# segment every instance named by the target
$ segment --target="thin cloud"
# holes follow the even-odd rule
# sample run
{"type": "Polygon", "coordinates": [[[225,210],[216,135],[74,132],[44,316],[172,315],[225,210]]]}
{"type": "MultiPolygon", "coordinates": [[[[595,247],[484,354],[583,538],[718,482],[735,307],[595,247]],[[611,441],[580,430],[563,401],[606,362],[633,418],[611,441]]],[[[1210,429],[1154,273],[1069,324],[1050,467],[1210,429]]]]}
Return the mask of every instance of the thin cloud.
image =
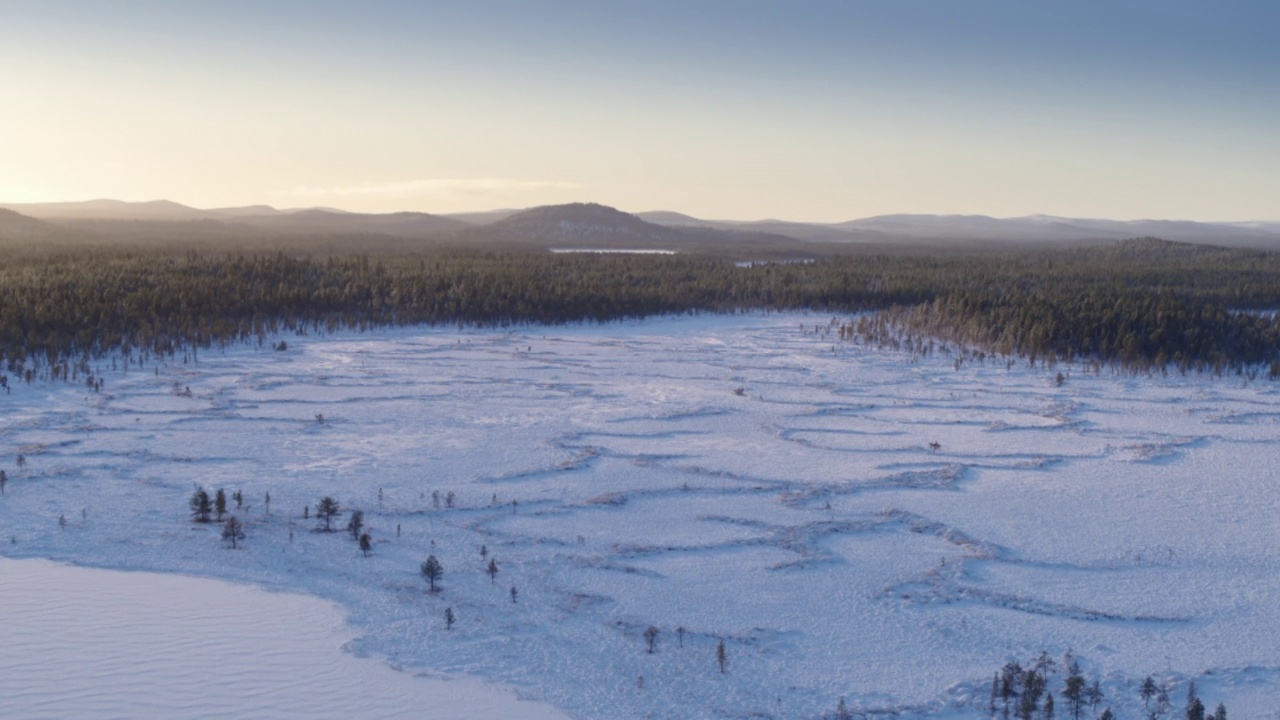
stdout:
{"type": "Polygon", "coordinates": [[[405,181],[329,187],[300,186],[283,194],[304,197],[388,197],[434,195],[484,195],[525,192],[552,191],[568,191],[582,189],[582,185],[573,182],[540,180],[522,180],[502,178],[484,178],[480,179],[424,179],[405,181]]]}

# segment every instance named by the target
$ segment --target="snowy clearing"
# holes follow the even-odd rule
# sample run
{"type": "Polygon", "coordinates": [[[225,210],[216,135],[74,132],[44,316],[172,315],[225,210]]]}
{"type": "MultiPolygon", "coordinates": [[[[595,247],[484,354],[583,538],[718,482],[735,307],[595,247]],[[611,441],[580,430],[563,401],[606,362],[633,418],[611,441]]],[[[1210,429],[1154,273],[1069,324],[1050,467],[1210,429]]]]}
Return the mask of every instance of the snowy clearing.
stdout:
{"type": "MultiPolygon", "coordinates": [[[[1063,365],[1051,370],[912,356],[836,342],[823,317],[750,315],[509,331],[417,329],[289,340],[288,351],[244,347],[126,373],[104,366],[105,390],[94,395],[75,385],[21,385],[0,399],[0,466],[10,477],[0,507],[4,555],[217,578],[317,596],[343,607],[354,637],[346,648],[414,673],[477,678],[553,705],[573,717],[822,717],[843,697],[854,711],[937,717],[986,717],[991,675],[1008,661],[1072,652],[1120,718],[1140,717],[1139,682],[1152,674],[1180,704],[1187,679],[1195,678],[1207,706],[1225,701],[1233,718],[1273,718],[1280,703],[1280,597],[1277,385],[1234,378],[1093,376],[1063,365]],[[223,546],[220,523],[192,523],[187,502],[196,486],[242,492],[245,507],[230,506],[248,535],[235,551],[223,546]],[[374,544],[367,559],[344,531],[349,509],[361,509],[374,544]],[[327,494],[343,506],[332,533],[318,532],[313,506],[327,494]],[[428,594],[418,566],[431,553],[445,567],[438,594],[428,594]],[[657,627],[656,653],[647,653],[643,632],[657,627]],[[714,655],[723,640],[729,663],[721,674],[714,655]]],[[[0,672],[0,697],[33,691],[0,672]]]]}

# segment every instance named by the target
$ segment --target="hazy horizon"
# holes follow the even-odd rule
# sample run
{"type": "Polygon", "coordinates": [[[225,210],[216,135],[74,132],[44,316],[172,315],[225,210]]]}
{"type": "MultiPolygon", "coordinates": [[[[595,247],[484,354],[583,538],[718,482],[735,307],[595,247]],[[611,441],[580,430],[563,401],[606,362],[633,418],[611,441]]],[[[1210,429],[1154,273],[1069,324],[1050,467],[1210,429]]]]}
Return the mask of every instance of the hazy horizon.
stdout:
{"type": "Polygon", "coordinates": [[[281,208],[324,206],[356,212],[417,211],[442,214],[591,201],[636,212],[667,210],[709,219],[833,222],[898,213],[1244,222],[1278,220],[1280,140],[1271,127],[1280,113],[1280,9],[1258,3],[1136,0],[1041,6],[1006,0],[959,4],[939,0],[783,2],[708,0],[699,3],[561,0],[527,3],[233,1],[217,4],[59,0],[37,4],[0,0],[0,80],[7,91],[0,131],[0,201],[7,203],[167,199],[201,209],[266,204],[281,208]]]}
{"type": "MultiPolygon", "coordinates": [[[[673,213],[708,222],[741,223],[745,224],[772,222],[817,225],[832,225],[881,217],[980,218],[984,217],[996,220],[1018,220],[1042,217],[1049,219],[1121,222],[1192,222],[1208,224],[1245,224],[1249,223],[1278,224],[1280,220],[1267,217],[1237,218],[1215,218],[1199,220],[1177,217],[1074,217],[1035,213],[1003,216],[980,213],[948,213],[906,212],[854,217],[847,217],[842,220],[813,220],[802,218],[756,217],[705,217],[682,211],[665,208],[636,209],[614,207],[619,211],[638,216],[654,213],[673,213]]],[[[285,206],[268,203],[253,203],[233,206],[203,207],[167,198],[153,198],[141,200],[122,200],[118,198],[97,197],[80,199],[40,201],[27,203],[11,202],[0,197],[0,208],[16,208],[21,215],[21,206],[72,205],[104,202],[137,205],[170,202],[195,210],[215,212],[258,207],[269,207],[277,212],[326,211],[356,214],[389,214],[411,212],[443,216],[483,215],[493,213],[516,213],[546,206],[586,204],[592,202],[570,199],[560,203],[522,207],[497,207],[457,211],[434,211],[428,208],[405,208],[370,212],[342,207],[334,204],[285,206]]],[[[86,219],[96,216],[83,214],[86,219]]],[[[240,216],[228,215],[231,219],[240,216]]]]}

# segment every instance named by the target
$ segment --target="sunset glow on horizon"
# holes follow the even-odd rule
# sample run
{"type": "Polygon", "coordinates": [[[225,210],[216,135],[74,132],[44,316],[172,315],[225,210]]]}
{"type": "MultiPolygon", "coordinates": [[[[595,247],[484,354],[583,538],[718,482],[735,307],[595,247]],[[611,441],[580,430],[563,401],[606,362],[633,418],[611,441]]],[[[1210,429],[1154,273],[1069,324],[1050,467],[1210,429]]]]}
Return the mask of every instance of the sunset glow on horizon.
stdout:
{"type": "Polygon", "coordinates": [[[671,210],[708,218],[838,221],[897,212],[1212,220],[1279,220],[1280,9],[1263,3],[1140,0],[1054,4],[996,0],[960,3],[937,0],[622,2],[346,2],[286,0],[223,3],[59,0],[37,3],[0,1],[0,84],[6,95],[0,118],[0,202],[168,199],[194,206],[325,206],[364,212],[459,212],[582,201],[603,203],[630,211],[671,210]]]}

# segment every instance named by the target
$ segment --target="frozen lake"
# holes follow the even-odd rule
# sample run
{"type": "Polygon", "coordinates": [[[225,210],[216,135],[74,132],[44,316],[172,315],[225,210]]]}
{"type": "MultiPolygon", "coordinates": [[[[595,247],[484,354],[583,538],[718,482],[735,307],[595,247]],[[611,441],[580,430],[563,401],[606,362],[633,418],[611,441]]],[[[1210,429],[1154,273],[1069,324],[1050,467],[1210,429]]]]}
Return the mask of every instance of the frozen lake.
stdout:
{"type": "Polygon", "coordinates": [[[111,571],[61,565],[46,561],[0,559],[0,602],[6,621],[0,624],[0,716],[9,720],[87,718],[154,718],[183,719],[245,717],[307,720],[362,717],[448,720],[526,718],[554,720],[565,717],[549,707],[518,701],[513,695],[468,679],[448,681],[411,676],[373,660],[362,660],[340,649],[351,636],[338,606],[306,596],[276,593],[214,580],[152,573],[111,571]]]}
{"type": "Polygon", "coordinates": [[[1207,705],[1225,702],[1233,718],[1274,718],[1280,699],[1280,599],[1277,384],[1232,378],[1095,376],[1067,366],[1047,370],[999,361],[955,363],[945,352],[924,359],[839,342],[824,317],[750,315],[508,331],[409,329],[356,336],[289,338],[287,352],[245,347],[125,373],[105,368],[105,392],[87,395],[79,385],[22,385],[0,400],[0,465],[11,477],[0,507],[4,555],[224,579],[318,597],[344,609],[349,627],[347,650],[408,671],[484,679],[580,717],[819,717],[844,700],[853,710],[916,717],[986,717],[992,675],[1007,662],[1073,655],[1120,719],[1143,716],[1138,684],[1150,674],[1180,707],[1193,677],[1207,705]],[[238,550],[223,547],[218,523],[192,523],[186,504],[197,485],[242,492],[246,539],[238,550]],[[360,508],[374,542],[367,558],[345,532],[320,533],[311,511],[324,494],[340,502],[339,529],[360,508]],[[439,594],[428,594],[417,568],[430,553],[445,566],[439,594]],[[642,636],[649,626],[659,630],[653,654],[642,636]],[[715,659],[721,641],[728,654],[724,673],[715,659]]]}

